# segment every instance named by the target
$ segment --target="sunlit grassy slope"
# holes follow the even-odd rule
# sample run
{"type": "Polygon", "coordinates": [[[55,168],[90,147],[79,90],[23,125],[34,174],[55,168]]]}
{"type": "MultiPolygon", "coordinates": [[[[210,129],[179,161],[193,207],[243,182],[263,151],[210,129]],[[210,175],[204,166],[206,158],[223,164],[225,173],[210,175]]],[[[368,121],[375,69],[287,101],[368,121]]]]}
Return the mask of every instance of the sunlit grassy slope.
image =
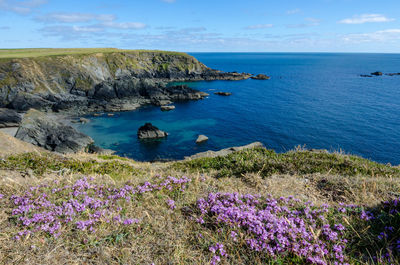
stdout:
{"type": "Polygon", "coordinates": [[[64,156],[40,152],[0,156],[0,264],[347,264],[399,264],[400,203],[398,199],[400,187],[400,169],[353,156],[309,151],[300,149],[283,154],[260,148],[234,153],[225,157],[206,158],[183,162],[155,163],[142,163],[115,156],[81,154],[64,156]]]}
{"type": "Polygon", "coordinates": [[[152,50],[134,50],[111,48],[28,48],[26,49],[0,49],[0,58],[29,58],[47,56],[77,55],[104,53],[128,52],[130,53],[153,52],[171,54],[185,54],[178,52],[160,51],[152,50]]]}

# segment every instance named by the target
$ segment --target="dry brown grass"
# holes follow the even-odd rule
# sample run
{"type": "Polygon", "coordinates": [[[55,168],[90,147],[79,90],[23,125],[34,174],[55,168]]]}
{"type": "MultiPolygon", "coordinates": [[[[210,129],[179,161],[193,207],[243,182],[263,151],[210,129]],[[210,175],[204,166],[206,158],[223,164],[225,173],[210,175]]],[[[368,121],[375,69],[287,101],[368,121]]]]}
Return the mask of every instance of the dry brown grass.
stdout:
{"type": "MultiPolygon", "coordinates": [[[[93,234],[86,235],[88,242],[81,241],[85,237],[77,232],[71,231],[56,239],[39,235],[34,235],[19,241],[12,239],[19,230],[8,220],[11,208],[4,207],[0,208],[0,264],[173,264],[209,264],[211,256],[206,246],[193,245],[194,239],[197,235],[196,226],[187,217],[185,210],[199,199],[211,192],[233,192],[257,194],[271,194],[276,197],[292,195],[304,201],[311,201],[318,205],[323,203],[336,204],[341,203],[374,206],[380,202],[397,196],[400,189],[400,179],[368,176],[355,176],[351,177],[329,174],[311,174],[301,175],[277,174],[267,177],[251,172],[243,174],[239,177],[229,177],[215,178],[215,171],[204,174],[192,171],[189,176],[192,180],[187,190],[176,198],[177,211],[169,209],[165,202],[167,195],[162,193],[149,193],[126,209],[130,214],[141,220],[140,225],[125,232],[106,225],[93,234]]],[[[94,160],[101,164],[111,160],[132,166],[140,170],[141,174],[126,176],[122,179],[114,178],[106,174],[93,174],[95,182],[107,185],[121,186],[128,182],[133,186],[154,180],[156,175],[183,176],[185,172],[173,168],[168,164],[160,164],[141,163],[117,157],[101,157],[85,154],[67,156],[67,159],[94,160]]],[[[84,175],[70,170],[55,172],[50,171],[40,176],[28,175],[17,170],[0,170],[0,193],[6,195],[19,194],[30,186],[58,179],[66,183],[71,183],[84,175]]],[[[215,237],[210,230],[202,230],[203,236],[211,240],[215,237]]],[[[234,264],[243,264],[239,259],[234,264]]]]}

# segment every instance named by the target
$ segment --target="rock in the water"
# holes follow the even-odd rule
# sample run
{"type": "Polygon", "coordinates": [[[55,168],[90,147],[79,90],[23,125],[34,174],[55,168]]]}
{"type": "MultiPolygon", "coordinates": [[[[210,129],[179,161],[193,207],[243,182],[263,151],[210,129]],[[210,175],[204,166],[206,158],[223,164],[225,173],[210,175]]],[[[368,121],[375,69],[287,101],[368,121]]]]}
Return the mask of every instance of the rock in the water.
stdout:
{"type": "Polygon", "coordinates": [[[146,124],[139,128],[137,134],[139,139],[146,139],[163,138],[167,136],[169,134],[165,132],[160,130],[156,127],[154,126],[150,123],[146,123],[146,124]]]}
{"type": "Polygon", "coordinates": [[[189,157],[185,157],[185,160],[198,159],[196,158],[212,157],[225,156],[237,151],[241,151],[242,150],[255,148],[264,147],[262,143],[260,142],[255,142],[248,145],[238,147],[234,147],[223,149],[219,151],[209,151],[198,153],[189,157]]]}
{"type": "Polygon", "coordinates": [[[0,128],[14,127],[19,125],[22,119],[22,117],[19,113],[14,110],[10,109],[0,108],[0,128]]]}
{"type": "Polygon", "coordinates": [[[385,75],[392,76],[400,76],[400,73],[389,73],[385,75]]]}
{"type": "Polygon", "coordinates": [[[199,135],[196,141],[197,144],[202,143],[206,141],[208,141],[209,138],[207,136],[203,135],[199,135]]]}
{"type": "Polygon", "coordinates": [[[88,146],[93,143],[93,140],[88,136],[78,131],[72,127],[62,123],[55,118],[47,115],[45,113],[32,109],[31,109],[24,116],[15,137],[26,142],[42,147],[48,150],[63,153],[73,153],[83,151],[85,151],[88,146]]]}
{"type": "Polygon", "coordinates": [[[176,109],[175,108],[175,106],[171,105],[167,105],[169,106],[162,106],[159,108],[163,111],[168,111],[176,109]]]}
{"type": "Polygon", "coordinates": [[[112,117],[116,115],[113,113],[108,113],[107,115],[108,117],[112,117]]]}
{"type": "Polygon", "coordinates": [[[360,75],[360,77],[372,77],[372,75],[367,75],[364,74],[360,75]]]}
{"type": "Polygon", "coordinates": [[[228,92],[214,92],[214,94],[222,96],[229,96],[233,94],[229,92],[228,92]]]}
{"type": "Polygon", "coordinates": [[[79,122],[84,123],[89,123],[90,121],[91,120],[81,117],[79,120],[79,122]]]}
{"type": "Polygon", "coordinates": [[[270,77],[264,74],[259,74],[255,76],[250,77],[252,78],[250,79],[261,80],[269,80],[270,78],[270,77]]]}
{"type": "Polygon", "coordinates": [[[378,76],[382,76],[383,74],[384,73],[378,71],[376,72],[371,73],[371,75],[378,76]]]}

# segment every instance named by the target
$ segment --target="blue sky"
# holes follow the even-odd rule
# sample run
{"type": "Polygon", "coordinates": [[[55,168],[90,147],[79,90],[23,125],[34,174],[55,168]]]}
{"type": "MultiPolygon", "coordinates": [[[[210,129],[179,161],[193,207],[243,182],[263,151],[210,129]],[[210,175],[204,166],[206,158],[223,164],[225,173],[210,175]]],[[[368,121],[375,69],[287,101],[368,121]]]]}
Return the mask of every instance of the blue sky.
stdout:
{"type": "Polygon", "coordinates": [[[111,47],[135,49],[150,49],[173,50],[192,52],[204,51],[229,52],[241,51],[246,52],[385,52],[400,53],[400,0],[377,1],[373,0],[233,0],[145,0],[83,1],[72,0],[66,1],[44,0],[0,0],[0,48],[48,47],[111,47]]]}

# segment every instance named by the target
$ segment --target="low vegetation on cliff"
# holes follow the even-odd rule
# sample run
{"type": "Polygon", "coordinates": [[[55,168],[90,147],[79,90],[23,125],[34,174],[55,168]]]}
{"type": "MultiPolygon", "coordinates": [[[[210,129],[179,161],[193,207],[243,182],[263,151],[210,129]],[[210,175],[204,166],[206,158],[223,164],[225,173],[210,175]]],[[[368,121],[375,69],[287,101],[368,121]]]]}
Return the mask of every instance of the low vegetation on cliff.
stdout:
{"type": "Polygon", "coordinates": [[[400,257],[400,205],[398,200],[400,187],[399,168],[348,155],[299,149],[279,155],[262,147],[233,153],[223,157],[203,158],[179,162],[157,163],[141,163],[117,156],[80,154],[63,156],[52,153],[41,152],[6,155],[0,160],[0,263],[5,264],[95,263],[108,264],[347,264],[397,264],[400,257]]]}

